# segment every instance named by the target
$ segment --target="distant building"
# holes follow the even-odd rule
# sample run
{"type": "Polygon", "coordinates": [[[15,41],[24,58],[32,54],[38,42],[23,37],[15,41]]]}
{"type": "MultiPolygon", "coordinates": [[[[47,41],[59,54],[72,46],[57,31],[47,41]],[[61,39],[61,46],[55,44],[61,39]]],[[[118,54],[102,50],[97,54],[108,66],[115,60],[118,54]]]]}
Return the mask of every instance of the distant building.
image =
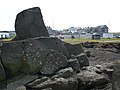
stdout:
{"type": "Polygon", "coordinates": [[[101,37],[106,38],[113,38],[114,37],[113,34],[109,33],[103,33],[103,36],[101,37]]]}
{"type": "Polygon", "coordinates": [[[93,33],[92,35],[92,39],[95,40],[99,40],[101,38],[100,34],[96,33],[93,33]]]}
{"type": "Polygon", "coordinates": [[[92,38],[92,34],[85,32],[81,32],[79,35],[80,38],[84,38],[91,39],[92,38]]]}
{"type": "Polygon", "coordinates": [[[9,32],[5,31],[6,32],[2,31],[4,32],[0,32],[0,39],[5,39],[10,38],[9,32]]]}

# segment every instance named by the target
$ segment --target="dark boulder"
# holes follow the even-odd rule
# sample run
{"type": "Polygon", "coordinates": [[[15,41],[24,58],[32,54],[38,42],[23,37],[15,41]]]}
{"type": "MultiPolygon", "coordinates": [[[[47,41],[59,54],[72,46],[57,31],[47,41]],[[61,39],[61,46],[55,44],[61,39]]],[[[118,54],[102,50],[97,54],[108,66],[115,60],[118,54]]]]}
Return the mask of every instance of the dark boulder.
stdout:
{"type": "Polygon", "coordinates": [[[25,56],[23,57],[24,59],[24,64],[22,66],[22,70],[20,71],[27,72],[36,73],[40,72],[41,67],[42,69],[43,61],[45,60],[47,53],[44,52],[45,48],[46,49],[45,45],[40,42],[37,41],[33,39],[28,39],[23,41],[24,49],[25,56]]]}
{"type": "Polygon", "coordinates": [[[58,70],[59,70],[68,66],[68,62],[66,57],[62,54],[58,52],[51,49],[43,52],[47,53],[46,57],[43,62],[43,65],[40,71],[42,74],[45,74],[49,75],[53,74],[58,70]]]}
{"type": "Polygon", "coordinates": [[[61,53],[68,58],[70,58],[69,54],[66,48],[60,39],[51,37],[39,37],[34,39],[37,40],[44,44],[47,48],[48,49],[52,49],[61,53]]]}
{"type": "Polygon", "coordinates": [[[56,78],[60,78],[60,77],[64,78],[68,78],[74,74],[74,72],[72,68],[70,67],[68,68],[62,69],[56,73],[56,76],[55,74],[52,78],[51,76],[52,79],[56,78]]]}
{"type": "Polygon", "coordinates": [[[81,71],[81,73],[79,73],[75,76],[79,79],[77,80],[81,82],[79,85],[79,90],[90,90],[94,88],[97,88],[95,90],[97,89],[98,90],[106,87],[109,82],[109,79],[107,75],[103,74],[99,74],[94,71],[94,67],[90,66],[86,67],[86,70],[81,71]]]}
{"type": "Polygon", "coordinates": [[[71,66],[73,70],[77,73],[81,72],[80,71],[80,65],[77,59],[69,59],[68,62],[69,62],[69,66],[71,66]]]}
{"type": "Polygon", "coordinates": [[[2,81],[6,79],[6,77],[3,65],[2,64],[0,59],[0,81],[2,81]]]}
{"type": "Polygon", "coordinates": [[[29,67],[30,72],[35,73],[50,74],[48,75],[53,74],[57,71],[55,70],[60,70],[62,68],[66,67],[68,64],[67,59],[63,54],[56,51],[55,50],[46,48],[46,44],[45,46],[43,42],[42,44],[40,41],[32,39],[27,39],[29,40],[25,40],[24,43],[25,59],[27,63],[27,64],[30,68],[29,67]]]}
{"type": "MultiPolygon", "coordinates": [[[[49,79],[37,85],[31,85],[29,90],[34,90],[35,89],[35,90],[44,90],[45,89],[46,90],[46,88],[51,88],[50,90],[52,89],[52,90],[78,90],[78,82],[77,79],[69,78],[69,79],[64,79],[64,78],[56,78],[55,80],[51,80],[51,79],[49,79]]],[[[28,86],[29,87],[29,86],[28,86]]],[[[48,89],[49,90],[49,89],[48,89]]]]}
{"type": "Polygon", "coordinates": [[[88,58],[89,56],[90,58],[90,51],[88,50],[86,50],[84,51],[88,58]]]}
{"type": "MultiPolygon", "coordinates": [[[[29,75],[25,74],[27,75],[23,74],[19,74],[19,75],[13,77],[7,80],[7,86],[7,90],[26,90],[26,88],[27,87],[23,86],[30,82],[38,78],[40,76],[36,75],[29,75]]],[[[6,90],[6,89],[2,89],[5,90],[6,90]]],[[[1,89],[0,88],[0,90],[1,90],[1,89]]]]}
{"type": "Polygon", "coordinates": [[[81,68],[87,66],[89,66],[89,60],[85,53],[82,53],[76,56],[76,57],[78,60],[81,68]]]}
{"type": "Polygon", "coordinates": [[[17,15],[15,22],[15,27],[16,35],[17,35],[15,39],[13,40],[21,40],[29,38],[41,37],[42,36],[48,37],[49,35],[47,30],[44,24],[43,17],[41,11],[39,7],[32,7],[34,8],[27,9],[23,11],[18,14],[17,15]]]}
{"type": "Polygon", "coordinates": [[[111,77],[113,77],[112,82],[112,90],[120,90],[120,61],[119,61],[115,64],[113,72],[113,76],[111,77]]]}
{"type": "Polygon", "coordinates": [[[3,43],[3,45],[1,47],[1,58],[5,68],[8,76],[13,75],[14,75],[18,72],[20,71],[22,64],[23,59],[22,59],[24,55],[23,47],[23,43],[21,41],[17,41],[15,42],[9,42],[3,43]]]}
{"type": "Polygon", "coordinates": [[[69,55],[73,55],[71,54],[76,55],[77,55],[84,52],[83,48],[81,44],[75,44],[73,45],[69,43],[65,43],[64,41],[64,44],[67,49],[69,53],[69,55]]]}

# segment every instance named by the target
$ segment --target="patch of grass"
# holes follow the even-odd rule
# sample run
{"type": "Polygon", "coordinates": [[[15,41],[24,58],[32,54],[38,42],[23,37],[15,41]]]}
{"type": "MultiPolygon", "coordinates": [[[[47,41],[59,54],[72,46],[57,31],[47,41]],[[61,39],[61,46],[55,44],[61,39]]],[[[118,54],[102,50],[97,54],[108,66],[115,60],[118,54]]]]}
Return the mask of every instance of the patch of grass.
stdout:
{"type": "Polygon", "coordinates": [[[102,38],[99,40],[95,40],[83,38],[77,38],[73,39],[69,38],[66,38],[62,40],[62,41],[73,44],[85,42],[89,41],[87,42],[104,42],[102,43],[111,42],[120,42],[120,38],[102,38]]]}

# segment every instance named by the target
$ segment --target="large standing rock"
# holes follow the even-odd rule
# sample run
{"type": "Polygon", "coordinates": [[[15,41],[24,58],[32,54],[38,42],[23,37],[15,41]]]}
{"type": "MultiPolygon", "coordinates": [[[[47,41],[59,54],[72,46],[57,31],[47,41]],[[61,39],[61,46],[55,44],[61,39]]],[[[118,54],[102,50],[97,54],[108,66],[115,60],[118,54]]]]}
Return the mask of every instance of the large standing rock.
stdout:
{"type": "Polygon", "coordinates": [[[118,61],[114,67],[113,74],[113,79],[112,82],[113,80],[112,85],[112,90],[120,90],[120,61],[118,61]]]}
{"type": "Polygon", "coordinates": [[[67,57],[68,58],[70,58],[69,54],[66,48],[62,42],[62,41],[57,38],[49,37],[42,37],[34,39],[37,40],[44,44],[48,49],[52,49],[61,53],[67,57]]]}
{"type": "Polygon", "coordinates": [[[74,54],[72,55],[77,55],[84,52],[83,48],[81,44],[75,44],[73,45],[69,43],[65,43],[64,41],[64,44],[68,51],[70,55],[74,54]]]}
{"type": "Polygon", "coordinates": [[[3,44],[1,48],[1,58],[5,68],[6,68],[7,75],[13,75],[17,73],[19,71],[20,71],[22,64],[23,59],[22,58],[24,54],[23,47],[23,45],[21,41],[18,42],[18,41],[14,42],[10,42],[4,43],[3,44]]]}
{"type": "Polygon", "coordinates": [[[47,30],[44,24],[43,17],[41,11],[39,7],[33,7],[35,8],[31,8],[23,11],[18,14],[16,18],[15,25],[15,29],[17,36],[14,40],[21,40],[29,38],[41,37],[42,36],[48,37],[49,35],[47,30]]]}

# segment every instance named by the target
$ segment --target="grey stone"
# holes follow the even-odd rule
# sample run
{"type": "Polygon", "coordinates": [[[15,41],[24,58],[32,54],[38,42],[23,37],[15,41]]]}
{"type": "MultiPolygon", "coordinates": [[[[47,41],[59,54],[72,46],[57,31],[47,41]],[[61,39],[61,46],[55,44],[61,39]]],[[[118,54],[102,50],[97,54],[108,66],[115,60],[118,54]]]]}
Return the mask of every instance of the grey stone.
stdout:
{"type": "Polygon", "coordinates": [[[24,47],[25,58],[24,56],[23,59],[24,57],[24,62],[25,62],[23,66],[22,64],[22,70],[20,70],[24,72],[39,73],[41,68],[42,68],[43,62],[45,60],[47,53],[43,51],[46,49],[45,45],[40,42],[37,41],[33,39],[28,39],[23,41],[24,47]]]}
{"type": "Polygon", "coordinates": [[[17,90],[26,90],[26,87],[25,86],[21,86],[17,88],[15,89],[17,90]]]}
{"type": "Polygon", "coordinates": [[[47,30],[44,24],[43,17],[41,11],[39,7],[32,7],[34,8],[30,8],[22,11],[23,12],[18,13],[15,21],[15,29],[17,37],[13,40],[21,40],[29,38],[41,37],[42,36],[48,37],[49,35],[47,30]]]}
{"type": "Polygon", "coordinates": [[[0,59],[0,81],[2,81],[6,79],[6,77],[3,65],[2,64],[0,59]]]}
{"type": "Polygon", "coordinates": [[[29,68],[30,72],[35,73],[50,74],[53,74],[57,71],[55,70],[60,70],[62,68],[67,66],[68,64],[67,59],[63,54],[53,50],[54,49],[50,49],[46,48],[46,44],[45,46],[44,43],[39,42],[38,40],[30,39],[29,40],[25,40],[24,42],[24,46],[25,56],[26,57],[25,60],[30,68],[30,70],[29,68]]]}
{"type": "Polygon", "coordinates": [[[94,66],[94,71],[99,74],[103,73],[102,72],[102,70],[95,67],[94,66]]]}
{"type": "Polygon", "coordinates": [[[101,69],[102,69],[102,65],[95,65],[96,68],[101,69]]]}
{"type": "Polygon", "coordinates": [[[18,77],[13,77],[7,81],[7,90],[26,90],[26,87],[23,86],[30,82],[38,78],[38,75],[26,75],[22,74],[20,75],[16,76],[18,77]]]}
{"type": "Polygon", "coordinates": [[[57,78],[54,80],[49,79],[44,82],[37,85],[32,88],[33,89],[39,89],[39,90],[47,88],[52,88],[54,90],[77,90],[78,88],[78,83],[77,79],[70,78],[68,79],[61,78],[57,78]]]}
{"type": "Polygon", "coordinates": [[[2,47],[1,48],[1,58],[5,68],[6,68],[7,76],[14,75],[18,72],[20,71],[22,64],[23,59],[22,59],[24,54],[23,47],[23,45],[21,41],[16,41],[18,42],[9,42],[3,43],[2,47]]]}
{"type": "Polygon", "coordinates": [[[46,89],[41,89],[44,90],[54,90],[51,88],[44,88],[46,89]]]}
{"type": "Polygon", "coordinates": [[[69,59],[68,62],[69,62],[69,66],[71,66],[76,73],[79,73],[80,71],[80,65],[77,59],[69,59]]]}
{"type": "Polygon", "coordinates": [[[102,86],[100,87],[105,86],[103,87],[107,86],[108,82],[109,84],[109,79],[107,75],[103,74],[99,74],[94,71],[94,67],[90,66],[92,67],[89,66],[85,69],[87,70],[83,70],[80,74],[79,72],[76,77],[78,77],[78,80],[82,82],[79,87],[82,88],[84,88],[84,90],[89,90],[98,86],[102,86]]]}
{"type": "Polygon", "coordinates": [[[72,68],[70,67],[68,68],[62,69],[56,73],[57,74],[53,76],[52,79],[56,78],[60,78],[60,77],[64,78],[68,78],[73,75],[74,72],[72,68]]]}
{"type": "Polygon", "coordinates": [[[69,54],[66,48],[60,39],[52,37],[37,37],[39,38],[35,38],[35,40],[39,41],[44,44],[47,48],[48,49],[52,49],[61,53],[68,58],[70,58],[69,54]]]}
{"type": "Polygon", "coordinates": [[[50,78],[48,77],[44,77],[37,79],[25,85],[30,88],[35,88],[33,87],[44,82],[50,78]]]}
{"type": "Polygon", "coordinates": [[[85,53],[84,52],[83,48],[81,44],[75,44],[73,45],[69,43],[64,42],[64,44],[68,51],[70,55],[74,54],[72,55],[77,55],[81,53],[85,53]]]}
{"type": "Polygon", "coordinates": [[[43,61],[43,65],[40,71],[42,74],[53,74],[58,70],[59,70],[68,66],[68,62],[66,57],[62,54],[58,52],[51,49],[44,52],[48,53],[47,54],[45,60],[43,61]]]}
{"type": "Polygon", "coordinates": [[[120,90],[120,61],[119,61],[115,64],[113,72],[113,75],[112,78],[113,76],[112,81],[112,90],[120,90]]]}
{"type": "Polygon", "coordinates": [[[90,58],[90,51],[86,50],[84,51],[88,58],[89,56],[90,58]]]}
{"type": "Polygon", "coordinates": [[[76,57],[78,60],[81,68],[87,66],[89,66],[89,60],[87,56],[86,57],[85,53],[82,53],[76,56],[76,57]]]}
{"type": "Polygon", "coordinates": [[[6,76],[4,68],[1,62],[1,59],[0,62],[0,89],[2,90],[7,88],[7,81],[5,80],[6,78],[6,76]]]}

